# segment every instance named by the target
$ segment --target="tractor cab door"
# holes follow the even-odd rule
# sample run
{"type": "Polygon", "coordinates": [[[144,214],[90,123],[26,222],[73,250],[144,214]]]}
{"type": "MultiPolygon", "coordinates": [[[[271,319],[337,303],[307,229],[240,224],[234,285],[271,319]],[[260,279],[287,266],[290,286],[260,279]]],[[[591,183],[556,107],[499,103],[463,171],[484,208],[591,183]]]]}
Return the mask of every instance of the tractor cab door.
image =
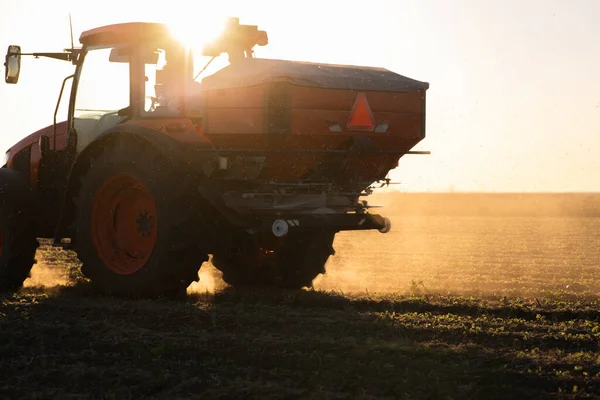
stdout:
{"type": "Polygon", "coordinates": [[[130,104],[130,65],[126,62],[110,62],[110,56],[115,47],[105,47],[103,48],[88,48],[79,75],[73,118],[73,125],[77,134],[77,149],[78,153],[104,131],[115,126],[122,120],[123,116],[119,115],[119,110],[127,109],[130,104]]]}
{"type": "Polygon", "coordinates": [[[187,57],[184,48],[171,45],[162,47],[151,44],[134,45],[124,45],[108,47],[87,48],[80,71],[73,117],[73,126],[77,134],[77,153],[82,150],[99,135],[105,131],[128,119],[143,117],[174,116],[184,111],[179,95],[182,91],[182,86],[191,66],[186,63],[187,57]]]}

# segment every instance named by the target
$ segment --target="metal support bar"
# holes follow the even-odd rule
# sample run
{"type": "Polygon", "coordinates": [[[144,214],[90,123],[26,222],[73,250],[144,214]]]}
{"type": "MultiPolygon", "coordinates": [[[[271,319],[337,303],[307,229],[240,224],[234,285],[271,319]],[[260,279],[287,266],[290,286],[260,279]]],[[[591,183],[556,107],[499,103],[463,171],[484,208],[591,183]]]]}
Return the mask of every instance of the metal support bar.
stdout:
{"type": "Polygon", "coordinates": [[[337,231],[352,230],[378,230],[383,233],[388,233],[390,225],[389,219],[377,214],[363,213],[355,214],[341,214],[319,215],[287,215],[278,217],[262,218],[261,228],[265,231],[272,231],[274,224],[281,220],[286,221],[290,230],[303,229],[313,230],[316,229],[328,229],[337,231]]]}
{"type": "Polygon", "coordinates": [[[56,150],[56,122],[58,110],[60,105],[62,96],[66,82],[70,79],[74,78],[74,74],[67,77],[63,80],[57,103],[55,109],[53,120],[53,149],[56,150]]]}
{"type": "Polygon", "coordinates": [[[18,53],[22,56],[33,56],[34,58],[45,57],[65,61],[73,61],[79,49],[69,49],[72,51],[64,52],[47,52],[25,53],[18,53]]]}

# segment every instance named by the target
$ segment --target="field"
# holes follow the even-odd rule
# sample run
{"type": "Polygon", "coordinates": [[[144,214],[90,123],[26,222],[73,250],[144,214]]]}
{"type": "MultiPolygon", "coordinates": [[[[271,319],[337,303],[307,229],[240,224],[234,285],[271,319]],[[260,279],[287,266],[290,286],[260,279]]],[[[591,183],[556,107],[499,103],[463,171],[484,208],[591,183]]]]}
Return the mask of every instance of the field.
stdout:
{"type": "Polygon", "coordinates": [[[46,241],[37,254],[39,262],[21,293],[4,298],[0,310],[0,397],[5,399],[50,398],[58,399],[225,398],[398,399],[462,399],[600,398],[600,216],[598,195],[402,195],[378,197],[386,206],[381,213],[392,216],[393,228],[387,236],[374,232],[345,232],[336,236],[336,255],[328,262],[328,274],[315,280],[314,289],[297,292],[236,290],[226,286],[209,262],[201,268],[201,283],[190,286],[185,301],[129,301],[99,296],[80,275],[73,253],[52,249],[46,241]]]}

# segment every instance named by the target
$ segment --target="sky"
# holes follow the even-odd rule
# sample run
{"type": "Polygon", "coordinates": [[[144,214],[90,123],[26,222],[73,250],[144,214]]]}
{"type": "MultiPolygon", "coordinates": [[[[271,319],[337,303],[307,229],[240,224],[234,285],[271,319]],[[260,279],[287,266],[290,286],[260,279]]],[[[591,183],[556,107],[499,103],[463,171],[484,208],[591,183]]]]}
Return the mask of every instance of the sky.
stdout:
{"type": "MultiPolygon", "coordinates": [[[[393,181],[402,182],[393,188],[404,191],[569,192],[587,192],[600,191],[600,109],[600,1],[594,0],[342,0],[268,1],[221,0],[215,2],[182,0],[156,1],[22,0],[16,1],[0,0],[0,48],[4,51],[11,44],[22,45],[22,52],[59,51],[70,46],[68,12],[72,13],[75,42],[82,31],[106,24],[136,21],[156,21],[170,23],[191,38],[211,37],[225,16],[238,16],[243,24],[253,24],[269,33],[269,45],[256,49],[256,57],[382,67],[403,75],[430,83],[427,98],[426,138],[413,150],[430,150],[432,155],[405,155],[390,175],[393,181]]],[[[3,151],[25,136],[51,123],[62,79],[72,73],[73,67],[64,61],[23,58],[19,85],[0,85],[0,103],[4,121],[0,147],[3,151]]],[[[63,107],[59,116],[66,117],[63,107]]]]}

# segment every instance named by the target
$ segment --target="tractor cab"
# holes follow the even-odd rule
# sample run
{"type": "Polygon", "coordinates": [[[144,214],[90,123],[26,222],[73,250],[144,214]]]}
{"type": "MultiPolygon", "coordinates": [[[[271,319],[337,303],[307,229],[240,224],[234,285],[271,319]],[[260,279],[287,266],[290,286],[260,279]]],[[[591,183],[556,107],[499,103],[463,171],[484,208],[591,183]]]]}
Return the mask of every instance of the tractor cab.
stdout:
{"type": "Polygon", "coordinates": [[[151,117],[157,114],[164,116],[174,116],[183,112],[177,101],[177,94],[183,93],[187,82],[191,81],[193,70],[193,60],[184,46],[170,37],[162,25],[136,23],[100,28],[83,33],[80,39],[83,45],[81,55],[82,59],[75,75],[75,85],[78,89],[71,100],[73,127],[77,135],[77,147],[78,153],[101,133],[126,120],[151,117]],[[166,96],[167,92],[174,95],[166,96]]]}
{"type": "MultiPolygon", "coordinates": [[[[132,119],[183,116],[186,112],[186,97],[199,94],[194,79],[194,59],[192,50],[176,39],[166,25],[158,23],[144,23],[136,22],[105,26],[83,32],[80,37],[82,48],[71,48],[62,53],[22,53],[19,46],[10,46],[6,55],[5,82],[13,84],[18,82],[22,55],[43,56],[72,62],[76,67],[75,73],[64,80],[73,79],[68,118],[68,143],[74,143],[77,154],[101,133],[121,123],[132,119]]],[[[268,42],[266,32],[258,30],[256,26],[240,25],[238,18],[231,18],[219,38],[203,49],[202,55],[216,57],[224,53],[228,53],[231,64],[253,55],[253,46],[258,45],[264,46],[268,42]]]]}

